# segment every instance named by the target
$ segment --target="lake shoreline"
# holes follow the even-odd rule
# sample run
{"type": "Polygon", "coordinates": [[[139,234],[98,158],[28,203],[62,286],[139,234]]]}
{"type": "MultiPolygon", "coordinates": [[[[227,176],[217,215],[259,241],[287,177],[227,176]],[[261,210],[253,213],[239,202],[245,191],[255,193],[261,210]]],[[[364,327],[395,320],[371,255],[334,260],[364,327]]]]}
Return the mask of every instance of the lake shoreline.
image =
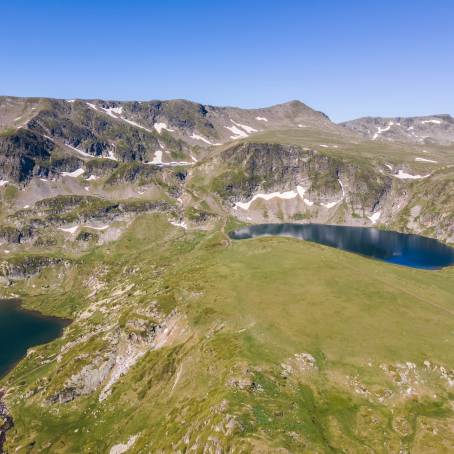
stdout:
{"type": "MultiPolygon", "coordinates": [[[[33,343],[26,347],[24,354],[13,359],[8,363],[3,371],[0,368],[0,382],[25,358],[29,349],[37,346],[46,344],[62,336],[65,329],[73,320],[43,314],[36,310],[22,307],[22,300],[18,298],[0,298],[0,309],[4,308],[8,306],[16,311],[18,315],[26,315],[31,320],[49,323],[58,329],[50,339],[43,339],[43,342],[33,343]]],[[[14,421],[8,409],[4,398],[6,394],[6,390],[0,387],[0,418],[3,422],[0,426],[0,454],[4,453],[4,446],[6,442],[7,432],[14,427],[14,421]]]]}
{"type": "Polygon", "coordinates": [[[243,226],[227,233],[231,240],[242,240],[268,236],[281,237],[290,237],[323,245],[359,255],[368,258],[382,261],[391,264],[426,270],[439,270],[454,265],[454,248],[438,240],[420,235],[403,233],[391,230],[384,230],[374,227],[366,227],[308,223],[297,224],[293,223],[269,223],[243,226]]]}
{"type": "Polygon", "coordinates": [[[27,346],[25,354],[16,360],[12,361],[6,366],[5,370],[1,371],[1,363],[0,366],[0,382],[13,370],[26,355],[28,350],[29,349],[37,346],[46,344],[62,336],[65,328],[71,324],[72,320],[70,319],[58,317],[50,315],[46,315],[34,309],[29,309],[22,306],[22,300],[19,298],[0,298],[0,310],[8,305],[16,310],[18,314],[27,316],[37,321],[48,322],[54,325],[57,329],[56,335],[49,339],[45,339],[41,342],[34,343],[31,345],[27,346]]]}

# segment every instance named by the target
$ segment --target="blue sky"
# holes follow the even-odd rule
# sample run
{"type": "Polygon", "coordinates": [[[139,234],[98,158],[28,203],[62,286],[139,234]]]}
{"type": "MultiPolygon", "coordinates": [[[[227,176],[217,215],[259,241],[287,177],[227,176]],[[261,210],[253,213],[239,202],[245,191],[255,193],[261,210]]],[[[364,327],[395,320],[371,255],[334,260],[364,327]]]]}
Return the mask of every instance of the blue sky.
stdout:
{"type": "Polygon", "coordinates": [[[298,99],[340,121],[366,115],[418,115],[438,113],[454,113],[454,2],[433,0],[357,1],[236,0],[96,1],[5,0],[0,2],[0,95],[45,96],[68,98],[151,99],[185,98],[210,104],[258,107],[298,99]]]}

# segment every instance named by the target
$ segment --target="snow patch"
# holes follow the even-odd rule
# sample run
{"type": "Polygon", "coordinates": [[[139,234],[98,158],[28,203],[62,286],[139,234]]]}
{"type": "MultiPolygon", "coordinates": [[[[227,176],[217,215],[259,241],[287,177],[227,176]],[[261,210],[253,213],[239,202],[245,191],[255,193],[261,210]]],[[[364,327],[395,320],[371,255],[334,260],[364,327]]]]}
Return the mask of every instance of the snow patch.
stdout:
{"type": "Polygon", "coordinates": [[[315,203],[304,197],[306,190],[302,186],[298,185],[296,187],[296,191],[294,190],[284,192],[262,193],[257,194],[253,196],[251,200],[247,202],[239,202],[235,203],[234,209],[240,208],[244,210],[249,210],[253,202],[258,199],[262,199],[267,201],[274,198],[287,199],[287,200],[297,198],[295,197],[299,196],[307,206],[313,206],[315,203]]]}
{"type": "Polygon", "coordinates": [[[136,127],[140,128],[149,132],[154,132],[149,129],[133,121],[122,117],[121,119],[128,123],[129,124],[136,127]]]}
{"type": "Polygon", "coordinates": [[[113,161],[118,161],[118,160],[115,156],[113,150],[108,150],[108,157],[107,155],[106,159],[115,160],[113,161]]]}
{"type": "Polygon", "coordinates": [[[212,143],[211,141],[204,137],[195,133],[193,133],[190,137],[195,140],[199,140],[204,142],[210,145],[222,145],[219,143],[212,143]]]}
{"type": "Polygon", "coordinates": [[[248,137],[248,134],[242,130],[235,126],[225,126],[225,128],[231,131],[234,135],[232,136],[229,137],[234,140],[248,137]]]}
{"type": "Polygon", "coordinates": [[[2,187],[6,185],[9,181],[7,180],[0,180],[0,187],[2,187]]]}
{"type": "Polygon", "coordinates": [[[372,140],[376,140],[380,134],[389,130],[395,123],[391,121],[390,121],[387,126],[382,128],[383,127],[379,127],[378,126],[377,131],[372,138],[372,140]]]}
{"type": "Polygon", "coordinates": [[[341,180],[339,179],[338,178],[338,182],[341,188],[342,192],[342,196],[344,199],[345,195],[345,192],[343,184],[341,180]]]}
{"type": "Polygon", "coordinates": [[[157,150],[155,153],[153,160],[152,159],[151,164],[163,164],[162,159],[162,152],[161,150],[157,150]]]}
{"type": "MultiPolygon", "coordinates": [[[[90,154],[73,146],[69,144],[65,143],[66,146],[71,149],[75,151],[81,155],[85,157],[88,157],[92,158],[94,157],[90,154]]],[[[51,140],[52,140],[49,136],[48,138],[51,140]]]]}
{"type": "Polygon", "coordinates": [[[339,203],[341,201],[339,200],[337,201],[336,201],[325,203],[321,202],[323,203],[320,204],[328,209],[332,208],[333,207],[339,203]]]}
{"type": "Polygon", "coordinates": [[[389,164],[385,164],[387,163],[383,164],[390,170],[392,171],[393,170],[393,166],[389,164]]]}
{"type": "Polygon", "coordinates": [[[299,195],[307,205],[312,206],[313,202],[304,198],[305,189],[301,186],[298,185],[296,188],[296,191],[276,192],[272,192],[268,194],[255,194],[249,202],[239,202],[235,203],[235,209],[240,208],[243,210],[248,210],[253,202],[258,199],[269,200],[276,198],[290,200],[288,199],[293,199],[299,195]]]}
{"type": "Polygon", "coordinates": [[[74,103],[75,101],[75,99],[70,99],[65,101],[68,103],[74,103]]]}
{"type": "Polygon", "coordinates": [[[283,192],[278,192],[259,194],[254,195],[250,201],[245,203],[239,202],[234,205],[244,210],[248,210],[253,202],[258,199],[270,200],[274,198],[288,199],[292,199],[297,197],[298,193],[293,190],[289,191],[283,192]]]}
{"type": "Polygon", "coordinates": [[[193,162],[180,161],[164,162],[162,160],[162,154],[163,154],[162,150],[157,150],[152,161],[147,162],[143,163],[149,165],[168,166],[189,165],[193,165],[193,162]]]}
{"type": "Polygon", "coordinates": [[[101,109],[105,111],[107,114],[113,118],[117,119],[118,117],[118,116],[122,115],[123,107],[121,106],[119,107],[107,108],[101,107],[101,109]],[[115,114],[117,115],[114,115],[115,114]]]}
{"type": "Polygon", "coordinates": [[[87,178],[85,179],[88,181],[93,181],[98,179],[98,177],[94,175],[91,175],[87,178]]]}
{"type": "Polygon", "coordinates": [[[76,178],[83,174],[85,172],[84,169],[80,168],[79,168],[72,172],[62,172],[61,175],[64,176],[76,178]]]}
{"type": "Polygon", "coordinates": [[[177,227],[180,227],[186,230],[187,228],[188,230],[188,225],[183,221],[180,222],[176,221],[170,221],[170,225],[171,224],[177,227]]]}
{"type": "Polygon", "coordinates": [[[65,228],[59,228],[59,230],[72,234],[73,234],[78,230],[79,226],[76,225],[76,226],[65,228]]]}
{"type": "Polygon", "coordinates": [[[98,110],[97,106],[91,103],[87,102],[85,103],[92,109],[96,111],[98,111],[98,110]]]}
{"type": "Polygon", "coordinates": [[[163,129],[168,131],[170,132],[174,132],[174,130],[169,128],[166,123],[161,122],[155,123],[154,126],[155,129],[160,135],[163,129]]]}
{"type": "Polygon", "coordinates": [[[368,219],[370,219],[374,225],[377,222],[381,215],[381,211],[377,211],[379,212],[374,213],[370,216],[368,216],[368,219]]]}
{"type": "Polygon", "coordinates": [[[420,122],[423,124],[441,124],[442,122],[441,120],[433,119],[428,119],[430,120],[424,120],[420,122]]]}
{"type": "Polygon", "coordinates": [[[430,176],[430,174],[424,175],[412,175],[407,173],[402,170],[399,170],[397,174],[394,175],[394,177],[401,179],[422,179],[426,178],[430,176]]]}
{"type": "Polygon", "coordinates": [[[416,159],[415,157],[415,161],[421,162],[434,163],[438,163],[438,161],[424,158],[417,157],[416,159]]]}
{"type": "Polygon", "coordinates": [[[328,209],[332,208],[333,207],[344,200],[345,196],[345,192],[343,184],[339,178],[338,181],[342,191],[342,198],[336,201],[328,202],[322,202],[321,205],[328,209]]]}
{"type": "Polygon", "coordinates": [[[232,123],[237,126],[241,128],[249,134],[251,133],[258,132],[255,128],[239,123],[238,123],[233,120],[231,120],[232,123]]]}
{"type": "Polygon", "coordinates": [[[303,201],[307,206],[313,206],[314,204],[315,203],[304,197],[306,191],[303,187],[298,185],[296,189],[297,189],[298,194],[303,201]]]}
{"type": "Polygon", "coordinates": [[[102,231],[107,229],[111,226],[109,225],[104,225],[99,227],[90,225],[85,225],[84,227],[96,230],[102,231]]]}
{"type": "Polygon", "coordinates": [[[268,119],[266,117],[262,117],[258,116],[257,115],[256,120],[261,121],[268,122],[268,119]]]}
{"type": "Polygon", "coordinates": [[[131,436],[128,440],[127,443],[121,444],[122,443],[112,446],[112,447],[109,452],[109,454],[123,454],[126,452],[133,446],[136,441],[138,437],[138,435],[133,435],[135,436],[131,436]]]}

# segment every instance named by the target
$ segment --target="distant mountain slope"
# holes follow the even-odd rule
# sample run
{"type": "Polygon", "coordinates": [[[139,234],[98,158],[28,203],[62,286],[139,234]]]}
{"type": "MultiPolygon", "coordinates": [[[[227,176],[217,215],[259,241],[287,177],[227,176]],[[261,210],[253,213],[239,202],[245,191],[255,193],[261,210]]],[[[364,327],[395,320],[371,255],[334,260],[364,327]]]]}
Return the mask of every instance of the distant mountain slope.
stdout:
{"type": "Polygon", "coordinates": [[[341,125],[372,140],[381,140],[407,142],[411,143],[448,145],[454,143],[454,119],[449,115],[431,115],[433,116],[413,117],[397,117],[393,118],[373,117],[365,117],[341,123],[341,125]]]}
{"type": "Polygon", "coordinates": [[[158,165],[176,163],[186,165],[196,162],[205,149],[248,137],[266,130],[314,128],[343,133],[344,129],[332,123],[326,115],[312,109],[301,102],[295,101],[260,109],[245,109],[204,105],[184,100],[137,102],[127,102],[96,100],[64,100],[41,98],[0,97],[0,153],[4,165],[0,177],[6,180],[25,181],[32,176],[47,174],[56,171],[50,163],[54,157],[71,160],[71,165],[56,170],[76,170],[82,162],[94,157],[123,162],[135,162],[158,165]]]}
{"type": "MultiPolygon", "coordinates": [[[[272,129],[315,127],[331,129],[340,129],[324,114],[314,110],[299,101],[295,101],[259,109],[244,109],[233,107],[218,107],[181,100],[160,101],[156,100],[144,102],[138,101],[126,102],[102,100],[61,100],[53,99],[0,97],[0,130],[13,129],[26,126],[36,127],[36,123],[29,124],[33,119],[48,133],[57,132],[62,138],[71,139],[68,134],[73,123],[97,135],[111,125],[140,129],[159,137],[164,132],[173,132],[172,136],[189,144],[203,146],[218,145],[229,141],[247,137],[256,132],[272,129]],[[102,120],[103,124],[93,124],[94,119],[102,120]]],[[[84,139],[93,138],[85,131],[77,131],[85,134],[84,139]]]]}

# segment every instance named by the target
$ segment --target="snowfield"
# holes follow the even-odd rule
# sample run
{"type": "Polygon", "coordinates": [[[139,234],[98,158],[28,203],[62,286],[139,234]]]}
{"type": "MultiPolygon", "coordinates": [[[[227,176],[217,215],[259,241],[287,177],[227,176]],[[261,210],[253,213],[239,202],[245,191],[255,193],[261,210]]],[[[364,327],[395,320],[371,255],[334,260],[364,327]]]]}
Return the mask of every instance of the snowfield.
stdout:
{"type": "MultiPolygon", "coordinates": [[[[293,199],[299,196],[302,201],[309,207],[314,205],[314,202],[310,200],[305,198],[305,194],[306,190],[303,186],[297,185],[296,190],[293,190],[282,192],[262,193],[256,194],[247,202],[236,202],[233,209],[249,210],[253,202],[259,199],[265,200],[267,201],[276,198],[282,199],[286,200],[293,199]]],[[[338,181],[342,192],[342,196],[339,200],[328,202],[323,202],[319,204],[328,209],[332,208],[343,201],[345,197],[345,190],[343,185],[340,179],[338,181]]]]}
{"type": "Polygon", "coordinates": [[[313,206],[315,203],[309,200],[304,197],[306,190],[302,186],[298,185],[295,190],[293,190],[282,192],[265,193],[261,193],[254,195],[250,201],[246,202],[239,202],[235,203],[234,209],[240,208],[244,210],[249,210],[251,205],[255,200],[262,199],[267,201],[276,198],[287,200],[293,199],[299,196],[307,206],[313,206]]]}
{"type": "Polygon", "coordinates": [[[258,199],[269,200],[274,199],[272,198],[291,199],[297,197],[298,193],[292,190],[293,191],[281,192],[276,192],[265,194],[267,193],[261,193],[254,195],[250,201],[244,203],[238,202],[234,205],[244,210],[248,210],[253,202],[258,199]]]}

